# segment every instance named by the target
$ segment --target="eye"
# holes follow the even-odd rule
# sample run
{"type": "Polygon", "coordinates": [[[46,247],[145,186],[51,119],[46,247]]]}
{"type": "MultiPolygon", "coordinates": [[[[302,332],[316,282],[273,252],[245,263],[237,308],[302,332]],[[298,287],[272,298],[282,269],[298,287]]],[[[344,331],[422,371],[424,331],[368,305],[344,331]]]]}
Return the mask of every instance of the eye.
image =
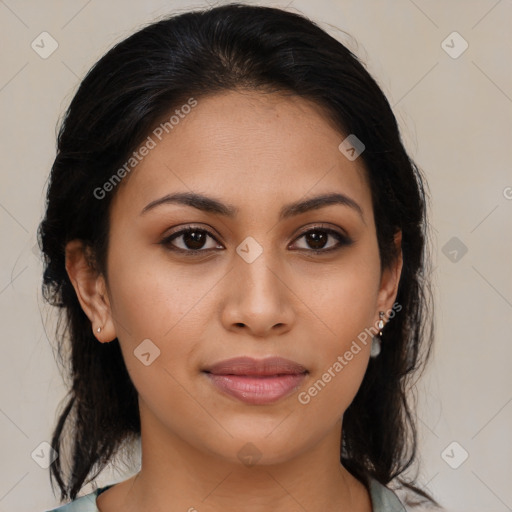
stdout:
{"type": "Polygon", "coordinates": [[[304,247],[298,249],[304,249],[317,254],[330,252],[339,249],[344,246],[352,244],[353,242],[349,237],[333,229],[317,226],[305,232],[295,240],[305,239],[303,240],[312,248],[304,247]],[[338,242],[333,245],[327,246],[329,238],[334,239],[338,242]]]}
{"type": "Polygon", "coordinates": [[[193,256],[201,252],[208,252],[217,248],[224,248],[218,246],[219,244],[215,237],[209,231],[196,227],[191,226],[171,234],[162,240],[161,244],[165,246],[169,249],[175,251],[186,253],[193,256]],[[209,237],[216,242],[209,247],[204,248],[209,237]],[[175,244],[174,241],[179,241],[180,247],[175,244]]]}

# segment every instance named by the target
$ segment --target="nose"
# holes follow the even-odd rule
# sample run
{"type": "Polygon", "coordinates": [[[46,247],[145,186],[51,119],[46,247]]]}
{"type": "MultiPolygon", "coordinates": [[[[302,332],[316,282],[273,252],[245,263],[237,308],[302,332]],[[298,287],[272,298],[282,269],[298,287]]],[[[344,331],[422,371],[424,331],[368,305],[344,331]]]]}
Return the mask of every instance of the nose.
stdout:
{"type": "Polygon", "coordinates": [[[237,255],[234,263],[235,267],[231,273],[222,315],[222,322],[227,330],[239,332],[245,331],[255,337],[265,337],[286,332],[291,328],[294,320],[293,293],[285,275],[277,261],[270,258],[267,252],[263,251],[260,256],[250,263],[237,255]]]}

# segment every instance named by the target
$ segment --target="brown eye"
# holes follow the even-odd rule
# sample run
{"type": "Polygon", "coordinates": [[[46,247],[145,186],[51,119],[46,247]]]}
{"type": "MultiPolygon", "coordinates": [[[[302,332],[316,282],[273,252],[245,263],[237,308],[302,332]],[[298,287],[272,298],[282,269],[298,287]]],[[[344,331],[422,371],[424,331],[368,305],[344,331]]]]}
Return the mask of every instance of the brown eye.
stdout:
{"type": "Polygon", "coordinates": [[[170,249],[193,254],[193,253],[206,252],[218,248],[218,243],[214,236],[209,231],[194,227],[187,227],[187,228],[174,233],[164,239],[161,243],[170,249]],[[204,248],[209,238],[215,241],[217,243],[209,247],[204,248]],[[179,241],[179,245],[176,244],[175,241],[179,241]]]}
{"type": "Polygon", "coordinates": [[[301,249],[310,250],[315,253],[324,253],[332,251],[351,244],[352,240],[346,236],[332,229],[322,228],[318,227],[309,230],[296,239],[297,240],[304,239],[307,245],[307,247],[298,248],[301,249]],[[329,239],[337,240],[338,243],[328,245],[329,243],[329,239]]]}

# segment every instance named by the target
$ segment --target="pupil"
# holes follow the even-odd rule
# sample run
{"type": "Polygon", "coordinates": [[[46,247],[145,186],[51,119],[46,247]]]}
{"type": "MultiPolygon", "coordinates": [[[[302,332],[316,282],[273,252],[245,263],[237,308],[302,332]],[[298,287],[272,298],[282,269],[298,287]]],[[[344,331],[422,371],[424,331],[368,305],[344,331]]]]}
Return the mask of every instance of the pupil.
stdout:
{"type": "Polygon", "coordinates": [[[326,242],[326,238],[327,238],[325,233],[315,231],[306,235],[307,237],[308,242],[313,249],[320,249],[324,247],[326,242]]]}
{"type": "Polygon", "coordinates": [[[200,232],[194,231],[187,233],[184,238],[185,238],[185,243],[189,248],[194,249],[200,249],[204,244],[204,238],[205,234],[200,232]],[[190,244],[189,240],[192,239],[191,243],[190,244]]]}

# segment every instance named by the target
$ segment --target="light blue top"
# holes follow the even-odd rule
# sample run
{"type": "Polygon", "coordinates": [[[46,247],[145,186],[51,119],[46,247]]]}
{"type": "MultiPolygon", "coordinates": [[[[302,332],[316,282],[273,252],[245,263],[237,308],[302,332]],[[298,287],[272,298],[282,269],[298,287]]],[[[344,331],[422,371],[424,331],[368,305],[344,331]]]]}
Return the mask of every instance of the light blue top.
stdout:
{"type": "MultiPolygon", "coordinates": [[[[373,512],[407,512],[405,508],[394,492],[371,477],[370,482],[370,494],[373,512]]],[[[58,508],[52,510],[47,512],[99,512],[96,503],[97,496],[111,487],[116,484],[112,484],[95,490],[95,491],[58,508]]]]}

